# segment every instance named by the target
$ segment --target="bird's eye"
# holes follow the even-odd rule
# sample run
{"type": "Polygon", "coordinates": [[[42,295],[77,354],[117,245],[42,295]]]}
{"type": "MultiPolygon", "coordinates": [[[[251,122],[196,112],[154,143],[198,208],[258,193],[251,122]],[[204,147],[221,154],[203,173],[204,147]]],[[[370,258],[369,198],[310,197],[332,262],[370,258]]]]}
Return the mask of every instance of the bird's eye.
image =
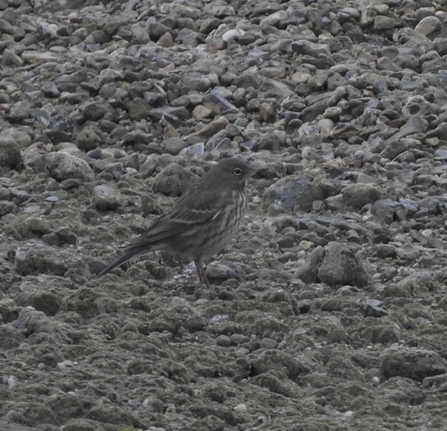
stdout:
{"type": "Polygon", "coordinates": [[[234,170],[234,174],[238,176],[240,176],[242,173],[242,169],[240,168],[235,168],[234,170]]]}

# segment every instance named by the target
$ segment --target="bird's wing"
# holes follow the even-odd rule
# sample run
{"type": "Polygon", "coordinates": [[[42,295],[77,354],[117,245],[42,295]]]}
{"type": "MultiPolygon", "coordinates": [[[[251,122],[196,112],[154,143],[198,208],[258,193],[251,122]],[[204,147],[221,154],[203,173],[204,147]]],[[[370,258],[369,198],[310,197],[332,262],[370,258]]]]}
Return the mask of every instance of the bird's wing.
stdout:
{"type": "Polygon", "coordinates": [[[128,250],[124,255],[102,268],[95,276],[100,277],[110,271],[114,268],[121,265],[129,260],[133,257],[157,247],[158,244],[164,240],[183,233],[195,226],[203,224],[212,219],[219,216],[222,193],[204,190],[200,193],[192,190],[181,197],[170,211],[160,217],[149,227],[147,232],[138,239],[128,250]],[[192,200],[189,196],[191,195],[195,196],[192,200]]]}
{"type": "Polygon", "coordinates": [[[147,232],[137,241],[136,245],[149,244],[154,244],[162,240],[188,231],[191,227],[203,224],[219,215],[220,211],[221,194],[215,191],[204,191],[201,193],[192,193],[197,199],[189,199],[190,192],[180,198],[171,210],[157,219],[149,228],[147,232]]]}

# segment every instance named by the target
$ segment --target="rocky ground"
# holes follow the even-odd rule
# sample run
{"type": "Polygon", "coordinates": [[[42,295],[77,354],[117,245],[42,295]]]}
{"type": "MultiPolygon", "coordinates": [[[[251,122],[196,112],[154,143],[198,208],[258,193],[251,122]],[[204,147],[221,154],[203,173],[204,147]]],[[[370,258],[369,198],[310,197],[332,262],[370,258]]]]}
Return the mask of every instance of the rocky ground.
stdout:
{"type": "Polygon", "coordinates": [[[0,0],[0,371],[0,427],[1,431],[260,430],[447,430],[447,298],[447,215],[447,1],[355,0],[280,1],[236,0],[159,0],[99,1],[0,0]],[[112,259],[218,159],[240,153],[264,171],[249,181],[246,218],[234,243],[206,269],[213,289],[199,286],[192,264],[162,252],[152,252],[98,280],[92,274],[112,259]]]}

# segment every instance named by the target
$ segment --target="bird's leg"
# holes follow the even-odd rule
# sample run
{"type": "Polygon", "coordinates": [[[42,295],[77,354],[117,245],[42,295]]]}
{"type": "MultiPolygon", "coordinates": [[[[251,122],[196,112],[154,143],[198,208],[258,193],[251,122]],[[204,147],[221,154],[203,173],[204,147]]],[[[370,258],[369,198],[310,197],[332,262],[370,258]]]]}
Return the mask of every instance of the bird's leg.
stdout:
{"type": "Polygon", "coordinates": [[[202,275],[200,261],[199,263],[198,259],[194,259],[194,261],[196,268],[199,279],[200,284],[203,284],[203,280],[202,275]]]}
{"type": "Polygon", "coordinates": [[[202,267],[202,271],[203,281],[206,285],[209,289],[210,287],[210,285],[206,275],[206,272],[204,267],[202,267]]]}
{"type": "Polygon", "coordinates": [[[204,266],[203,268],[203,263],[201,259],[194,259],[194,261],[198,275],[200,283],[202,284],[206,284],[207,287],[210,287],[205,271],[204,266]]]}

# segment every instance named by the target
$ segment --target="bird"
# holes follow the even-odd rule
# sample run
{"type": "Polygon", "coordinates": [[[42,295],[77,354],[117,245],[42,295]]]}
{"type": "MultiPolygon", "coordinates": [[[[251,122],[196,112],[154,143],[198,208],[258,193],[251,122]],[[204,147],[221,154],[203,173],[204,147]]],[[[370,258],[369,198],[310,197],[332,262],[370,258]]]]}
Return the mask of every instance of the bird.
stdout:
{"type": "Polygon", "coordinates": [[[152,250],[163,250],[193,259],[196,268],[200,283],[210,287],[204,267],[205,260],[219,253],[229,244],[236,233],[244,212],[246,204],[245,191],[247,180],[257,172],[250,164],[238,155],[221,160],[210,168],[194,185],[177,199],[171,210],[157,218],[144,234],[128,248],[127,252],[117,259],[108,264],[96,273],[97,278],[128,261],[133,257],[152,250]]]}

